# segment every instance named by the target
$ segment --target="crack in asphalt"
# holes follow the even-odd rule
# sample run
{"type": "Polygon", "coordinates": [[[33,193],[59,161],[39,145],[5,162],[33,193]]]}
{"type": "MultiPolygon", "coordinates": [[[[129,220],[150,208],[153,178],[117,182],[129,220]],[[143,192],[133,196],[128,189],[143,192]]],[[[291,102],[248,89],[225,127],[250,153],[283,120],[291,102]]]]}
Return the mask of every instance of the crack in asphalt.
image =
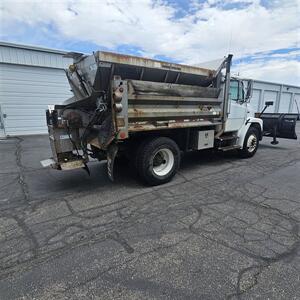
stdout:
{"type": "Polygon", "coordinates": [[[25,180],[25,169],[21,161],[21,153],[22,149],[21,144],[23,140],[22,138],[18,137],[17,138],[16,148],[15,152],[16,162],[19,169],[19,174],[18,181],[21,187],[23,193],[24,199],[26,202],[31,199],[30,198],[29,189],[27,184],[25,180]]]}
{"type": "Polygon", "coordinates": [[[115,231],[111,233],[106,237],[113,240],[120,244],[124,249],[126,252],[130,254],[134,252],[134,248],[130,246],[126,240],[116,231],[115,231]]]}

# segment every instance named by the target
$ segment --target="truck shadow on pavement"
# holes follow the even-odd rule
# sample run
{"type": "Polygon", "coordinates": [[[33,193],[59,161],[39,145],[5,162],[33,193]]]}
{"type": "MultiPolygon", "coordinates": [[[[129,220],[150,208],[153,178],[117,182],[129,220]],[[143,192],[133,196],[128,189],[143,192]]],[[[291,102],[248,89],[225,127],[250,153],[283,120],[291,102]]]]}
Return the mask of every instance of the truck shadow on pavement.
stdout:
{"type": "MultiPolygon", "coordinates": [[[[91,191],[100,188],[115,188],[119,186],[140,189],[149,187],[142,182],[130,162],[121,160],[116,160],[114,171],[115,178],[114,183],[110,181],[107,175],[107,169],[106,162],[93,162],[89,164],[91,174],[90,176],[82,169],[67,171],[60,171],[49,169],[47,171],[47,180],[44,179],[45,189],[49,191],[53,189],[50,186],[55,187],[55,192],[60,191],[61,192],[73,190],[78,192],[91,191]]],[[[239,159],[236,155],[236,153],[215,153],[211,151],[204,151],[200,152],[193,152],[185,154],[182,158],[179,170],[179,174],[183,174],[195,171],[199,172],[204,171],[205,167],[209,166],[213,167],[214,166],[222,167],[222,165],[227,165],[229,161],[233,162],[239,159]]]]}

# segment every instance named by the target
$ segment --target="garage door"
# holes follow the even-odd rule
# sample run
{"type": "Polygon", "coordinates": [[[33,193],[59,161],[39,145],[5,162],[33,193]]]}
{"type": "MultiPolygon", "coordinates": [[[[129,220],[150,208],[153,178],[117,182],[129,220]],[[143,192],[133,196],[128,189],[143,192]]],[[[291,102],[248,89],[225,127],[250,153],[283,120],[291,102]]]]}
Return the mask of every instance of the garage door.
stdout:
{"type": "Polygon", "coordinates": [[[6,135],[42,134],[47,132],[45,117],[45,111],[50,104],[58,104],[71,96],[70,88],[64,70],[60,69],[37,67],[7,64],[0,64],[0,102],[2,113],[4,117],[4,126],[6,135]]]}
{"type": "Polygon", "coordinates": [[[288,113],[289,111],[290,104],[292,97],[292,93],[284,92],[281,95],[280,103],[279,104],[279,108],[278,112],[281,113],[288,113]]]}
{"type": "Polygon", "coordinates": [[[252,97],[251,98],[250,102],[251,110],[252,108],[255,112],[259,112],[260,110],[259,104],[260,100],[261,90],[253,89],[252,97]]]}
{"type": "Polygon", "coordinates": [[[275,112],[276,103],[277,99],[278,92],[277,91],[273,91],[265,90],[264,94],[263,105],[265,105],[265,102],[269,101],[273,101],[273,105],[268,107],[266,110],[267,113],[270,113],[275,112]]]}

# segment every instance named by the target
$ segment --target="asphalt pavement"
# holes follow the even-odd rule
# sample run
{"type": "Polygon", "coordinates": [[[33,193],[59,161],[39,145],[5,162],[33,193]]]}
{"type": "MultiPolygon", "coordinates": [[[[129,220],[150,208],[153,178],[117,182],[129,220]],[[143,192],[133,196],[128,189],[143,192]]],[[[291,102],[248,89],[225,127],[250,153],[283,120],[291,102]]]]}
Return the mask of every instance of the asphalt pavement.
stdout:
{"type": "MultiPolygon", "coordinates": [[[[116,181],[111,183],[106,174],[105,162],[91,162],[91,177],[84,170],[60,171],[42,168],[39,161],[51,155],[47,136],[30,136],[0,140],[0,299],[212,299],[300,299],[300,140],[281,140],[279,145],[273,146],[267,138],[261,143],[255,156],[250,159],[238,159],[234,153],[193,152],[185,155],[178,174],[170,183],[156,187],[146,187],[141,184],[130,166],[125,163],[116,163],[116,181]]],[[[298,124],[298,136],[300,136],[300,124],[298,124]]]]}

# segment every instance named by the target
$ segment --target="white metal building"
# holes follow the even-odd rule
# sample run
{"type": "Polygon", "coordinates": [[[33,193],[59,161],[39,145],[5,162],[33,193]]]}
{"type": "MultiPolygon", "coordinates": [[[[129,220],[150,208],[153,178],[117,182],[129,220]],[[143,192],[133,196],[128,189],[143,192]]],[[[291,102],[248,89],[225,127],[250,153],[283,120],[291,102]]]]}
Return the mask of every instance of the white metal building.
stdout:
{"type": "Polygon", "coordinates": [[[68,65],[72,63],[72,59],[62,57],[66,52],[57,50],[9,43],[4,42],[0,42],[0,135],[14,135],[41,134],[47,132],[45,117],[45,111],[49,104],[57,104],[70,97],[71,94],[70,89],[64,70],[68,65]]]}
{"type": "MultiPolygon", "coordinates": [[[[25,45],[16,44],[4,42],[0,42],[0,136],[35,134],[42,134],[47,132],[45,117],[45,111],[48,105],[60,103],[71,96],[70,88],[65,75],[64,69],[72,63],[72,59],[62,57],[67,52],[57,50],[25,45]]],[[[260,81],[254,81],[254,89],[251,104],[256,111],[260,111],[263,108],[265,101],[271,100],[275,102],[266,112],[298,112],[297,107],[297,102],[300,109],[300,87],[279,84],[260,81]]]]}
{"type": "Polygon", "coordinates": [[[264,103],[267,101],[273,101],[274,105],[269,107],[265,112],[272,113],[299,113],[300,105],[300,87],[295,86],[269,82],[254,80],[253,85],[253,94],[250,103],[252,108],[256,111],[261,111],[264,107],[264,103]]]}

